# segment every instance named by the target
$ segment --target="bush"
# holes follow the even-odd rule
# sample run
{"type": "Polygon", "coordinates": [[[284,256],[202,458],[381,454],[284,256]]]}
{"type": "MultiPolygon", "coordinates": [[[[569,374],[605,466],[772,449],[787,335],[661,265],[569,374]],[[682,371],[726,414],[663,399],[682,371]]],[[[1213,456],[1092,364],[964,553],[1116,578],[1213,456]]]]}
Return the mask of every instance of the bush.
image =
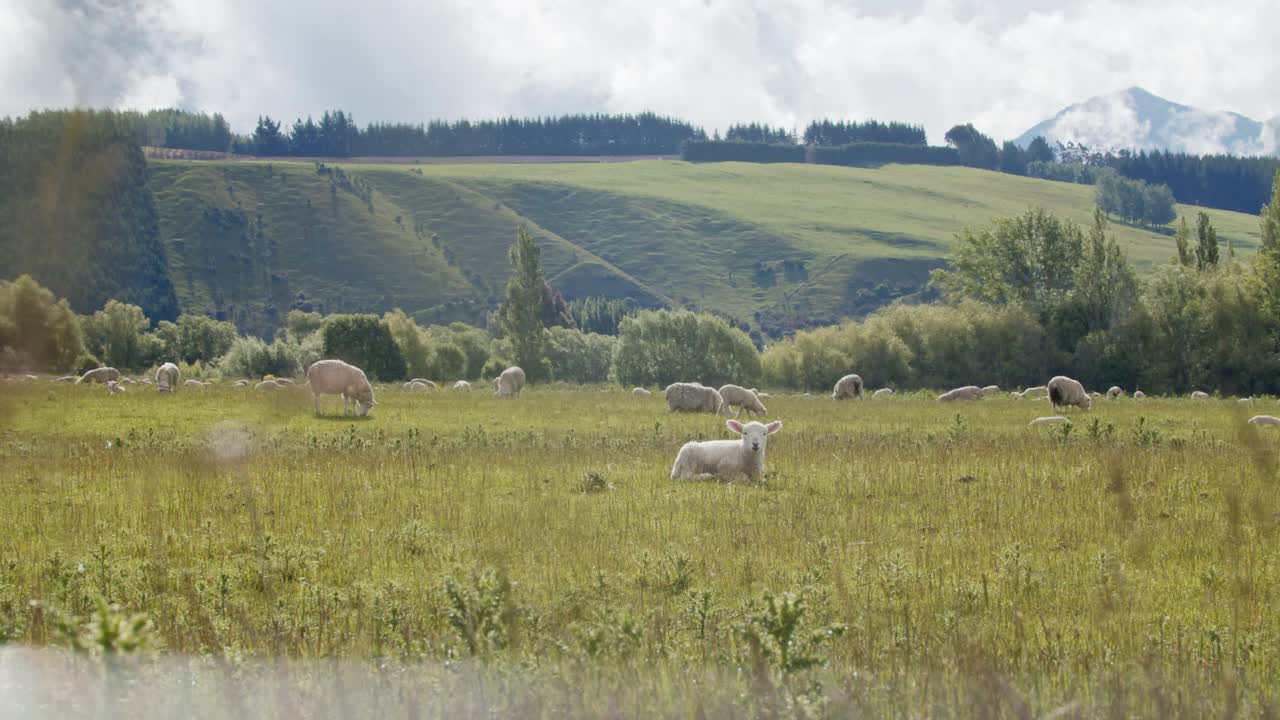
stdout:
{"type": "Polygon", "coordinates": [[[861,142],[832,147],[813,147],[813,163],[847,166],[875,165],[889,163],[950,166],[959,164],[960,160],[958,150],[950,147],[937,147],[888,143],[861,142]]]}
{"type": "Polygon", "coordinates": [[[270,345],[255,337],[240,337],[234,342],[219,364],[220,373],[227,376],[257,378],[269,375],[280,377],[296,376],[304,367],[298,363],[290,344],[285,341],[276,341],[270,345]]]}
{"type": "Polygon", "coordinates": [[[557,381],[583,383],[601,383],[607,381],[614,348],[616,340],[610,336],[555,327],[548,330],[547,355],[552,367],[552,378],[557,381]]]}
{"type": "Polygon", "coordinates": [[[0,281],[0,349],[11,349],[16,364],[24,368],[63,371],[73,368],[86,352],[83,332],[79,321],[65,300],[55,300],[54,295],[26,274],[11,282],[0,281]]]}
{"type": "Polygon", "coordinates": [[[328,316],[321,331],[324,357],[340,359],[361,368],[371,378],[383,382],[401,380],[405,377],[407,369],[404,358],[386,323],[373,314],[328,316]]]}
{"type": "Polygon", "coordinates": [[[641,312],[622,321],[614,352],[611,373],[623,385],[664,386],[676,381],[698,381],[708,385],[719,385],[730,382],[746,386],[757,384],[761,374],[760,358],[748,335],[718,317],[686,311],[657,310],[641,312]]]}

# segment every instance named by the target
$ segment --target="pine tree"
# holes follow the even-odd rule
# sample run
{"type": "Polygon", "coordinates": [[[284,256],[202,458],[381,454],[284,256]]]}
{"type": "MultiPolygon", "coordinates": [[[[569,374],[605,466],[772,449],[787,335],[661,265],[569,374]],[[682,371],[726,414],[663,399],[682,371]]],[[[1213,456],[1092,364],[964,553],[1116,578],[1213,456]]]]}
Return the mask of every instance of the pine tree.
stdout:
{"type": "Polygon", "coordinates": [[[542,316],[544,279],[540,261],[540,249],[531,235],[523,227],[518,230],[518,236],[510,251],[512,275],[507,284],[505,306],[501,318],[503,332],[511,340],[515,363],[524,370],[531,382],[545,378],[546,351],[542,316]]]}
{"type": "Polygon", "coordinates": [[[1274,176],[1271,201],[1261,210],[1261,250],[1272,255],[1280,254],[1280,170],[1274,176]]]}
{"type": "Polygon", "coordinates": [[[1198,216],[1196,260],[1197,269],[1201,271],[1217,267],[1219,258],[1219,249],[1216,231],[1213,227],[1207,214],[1201,211],[1198,216]]]}
{"type": "Polygon", "coordinates": [[[1189,244],[1189,231],[1187,225],[1185,216],[1183,216],[1175,236],[1175,241],[1177,252],[1176,261],[1181,265],[1185,267],[1191,267],[1193,259],[1189,244]]]}

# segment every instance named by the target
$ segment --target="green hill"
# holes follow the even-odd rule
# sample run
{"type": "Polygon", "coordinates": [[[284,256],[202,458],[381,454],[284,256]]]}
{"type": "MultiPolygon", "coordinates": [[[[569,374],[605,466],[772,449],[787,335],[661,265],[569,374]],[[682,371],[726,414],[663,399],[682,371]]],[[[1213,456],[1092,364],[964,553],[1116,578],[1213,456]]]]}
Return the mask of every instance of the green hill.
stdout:
{"type": "MultiPolygon", "coordinates": [[[[870,311],[896,297],[917,293],[948,252],[956,231],[1039,205],[1083,225],[1091,221],[1093,188],[968,169],[893,165],[872,169],[807,165],[701,164],[655,160],[625,163],[405,165],[154,161],[151,179],[175,290],[184,311],[209,312],[235,319],[245,330],[269,332],[292,306],[334,311],[404,309],[426,323],[457,319],[477,322],[496,305],[508,273],[506,254],[519,224],[529,225],[543,244],[546,275],[568,297],[632,297],[646,304],[687,303],[771,327],[826,321],[870,311]]],[[[1140,272],[1167,260],[1174,251],[1171,236],[1116,224],[1113,229],[1140,272]]],[[[1258,244],[1257,217],[1209,210],[1221,239],[1247,254],[1258,244]]],[[[1200,208],[1180,207],[1179,212],[1193,216],[1200,208]]]]}

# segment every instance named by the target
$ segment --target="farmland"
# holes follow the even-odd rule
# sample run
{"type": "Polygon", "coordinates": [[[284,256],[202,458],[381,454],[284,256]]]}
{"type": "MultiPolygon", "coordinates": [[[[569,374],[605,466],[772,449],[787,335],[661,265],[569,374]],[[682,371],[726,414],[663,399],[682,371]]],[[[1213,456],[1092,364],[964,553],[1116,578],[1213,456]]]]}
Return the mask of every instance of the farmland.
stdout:
{"type": "MultiPolygon", "coordinates": [[[[236,702],[251,702],[260,714],[291,717],[297,708],[330,707],[344,687],[356,702],[374,687],[393,689],[378,714],[409,717],[413,711],[690,717],[752,711],[765,715],[1034,716],[1061,709],[1080,715],[1259,714],[1275,704],[1280,665],[1277,547],[1276,438],[1243,422],[1252,413],[1280,414],[1280,402],[1164,399],[1098,401],[1068,427],[1027,428],[1049,403],[1003,399],[944,405],[921,393],[853,404],[793,395],[770,398],[768,415],[786,424],[770,443],[764,482],[672,482],[666,476],[682,442],[728,436],[719,417],[668,414],[660,397],[638,399],[606,387],[540,386],[509,402],[483,391],[415,394],[384,387],[369,419],[315,418],[303,391],[261,393],[218,386],[164,396],[138,388],[117,396],[95,388],[40,382],[0,385],[0,487],[7,519],[0,537],[0,630],[12,643],[65,646],[68,620],[90,618],[99,598],[151,620],[149,658],[209,658],[200,671],[238,684],[245,696],[236,701],[195,682],[206,716],[235,716],[236,702]],[[292,690],[281,690],[245,670],[289,662],[292,690]],[[337,665],[347,684],[319,681],[337,665]]],[[[154,659],[136,672],[163,672],[168,662],[154,659]]]]}

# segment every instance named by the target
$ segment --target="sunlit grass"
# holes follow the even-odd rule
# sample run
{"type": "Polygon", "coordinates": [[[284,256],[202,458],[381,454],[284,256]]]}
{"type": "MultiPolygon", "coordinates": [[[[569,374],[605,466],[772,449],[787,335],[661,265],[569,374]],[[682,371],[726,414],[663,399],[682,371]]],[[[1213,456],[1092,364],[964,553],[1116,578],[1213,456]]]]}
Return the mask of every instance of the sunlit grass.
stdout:
{"type": "Polygon", "coordinates": [[[1047,402],[995,400],[941,406],[926,395],[839,404],[824,397],[774,396],[767,405],[786,425],[770,444],[764,483],[671,482],[666,476],[682,442],[728,436],[719,417],[668,414],[662,401],[598,389],[536,388],[514,402],[484,392],[417,394],[382,388],[370,419],[315,418],[305,391],[258,392],[217,387],[164,396],[138,388],[117,396],[82,386],[5,384],[0,398],[0,493],[7,509],[0,539],[0,626],[18,643],[54,643],[47,612],[88,615],[98,597],[150,616],[165,652],[420,662],[470,655],[611,689],[627,676],[632,699],[666,691],[662,712],[683,714],[702,692],[678,680],[689,666],[757,698],[743,622],[765,593],[797,592],[807,600],[803,627],[845,626],[815,651],[827,668],[771,674],[796,702],[901,714],[982,714],[982,702],[1013,715],[1020,701],[1039,714],[1078,700],[1089,714],[1123,701],[1138,715],[1158,714],[1162,702],[1189,712],[1221,713],[1234,701],[1253,714],[1274,697],[1280,672],[1275,438],[1243,423],[1251,413],[1280,414],[1280,402],[1096,401],[1093,413],[1072,413],[1071,429],[1025,427],[1036,416],[1052,414],[1047,402]],[[514,583],[493,607],[514,609],[478,652],[451,618],[448,584],[484,595],[484,570],[514,583]]]}

